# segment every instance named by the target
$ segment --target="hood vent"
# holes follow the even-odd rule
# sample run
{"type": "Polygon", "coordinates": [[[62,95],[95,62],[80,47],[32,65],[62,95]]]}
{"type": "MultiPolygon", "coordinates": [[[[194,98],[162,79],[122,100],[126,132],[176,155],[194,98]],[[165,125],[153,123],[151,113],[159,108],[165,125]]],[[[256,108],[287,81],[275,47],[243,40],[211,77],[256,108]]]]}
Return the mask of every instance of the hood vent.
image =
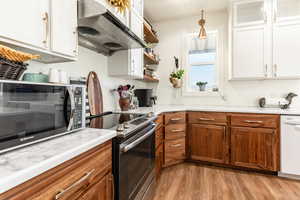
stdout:
{"type": "Polygon", "coordinates": [[[112,55],[115,51],[141,48],[146,48],[146,43],[140,38],[135,34],[124,24],[108,10],[98,1],[92,0],[80,0],[79,3],[78,29],[79,39],[79,45],[108,56],[112,55]]]}

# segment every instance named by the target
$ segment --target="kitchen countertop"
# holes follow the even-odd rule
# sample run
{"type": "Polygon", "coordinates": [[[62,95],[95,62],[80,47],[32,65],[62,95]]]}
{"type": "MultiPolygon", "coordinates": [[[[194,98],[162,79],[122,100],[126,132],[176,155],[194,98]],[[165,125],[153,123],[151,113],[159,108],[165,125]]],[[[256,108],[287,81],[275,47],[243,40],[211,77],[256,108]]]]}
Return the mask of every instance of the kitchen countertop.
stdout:
{"type": "Polygon", "coordinates": [[[224,112],[245,113],[251,113],[266,114],[270,114],[291,115],[300,115],[300,108],[292,108],[285,110],[283,110],[279,108],[267,108],[251,107],[229,106],[201,106],[193,105],[195,106],[175,105],[157,105],[159,106],[147,107],[143,107],[133,110],[126,111],[123,113],[146,113],[153,112],[156,114],[158,114],[166,112],[187,111],[197,111],[218,112],[224,112]]]}
{"type": "Polygon", "coordinates": [[[117,135],[116,131],[101,129],[94,129],[89,128],[69,134],[29,146],[8,152],[0,155],[0,194],[24,182],[45,172],[95,147],[108,141],[117,135]]]}

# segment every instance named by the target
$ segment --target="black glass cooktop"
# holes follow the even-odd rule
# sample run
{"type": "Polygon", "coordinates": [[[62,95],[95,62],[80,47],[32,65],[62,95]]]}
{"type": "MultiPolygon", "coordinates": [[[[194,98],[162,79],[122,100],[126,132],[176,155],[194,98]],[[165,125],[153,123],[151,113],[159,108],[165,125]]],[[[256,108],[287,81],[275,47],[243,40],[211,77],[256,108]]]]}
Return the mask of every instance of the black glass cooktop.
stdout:
{"type": "Polygon", "coordinates": [[[138,125],[138,124],[143,122],[139,121],[144,119],[139,118],[145,115],[141,114],[137,114],[121,113],[114,113],[108,112],[110,113],[105,113],[101,116],[98,117],[91,120],[91,123],[97,123],[97,128],[108,129],[112,129],[116,128],[116,126],[125,122],[132,121],[132,124],[138,125]],[[137,120],[134,120],[135,119],[137,120]]]}

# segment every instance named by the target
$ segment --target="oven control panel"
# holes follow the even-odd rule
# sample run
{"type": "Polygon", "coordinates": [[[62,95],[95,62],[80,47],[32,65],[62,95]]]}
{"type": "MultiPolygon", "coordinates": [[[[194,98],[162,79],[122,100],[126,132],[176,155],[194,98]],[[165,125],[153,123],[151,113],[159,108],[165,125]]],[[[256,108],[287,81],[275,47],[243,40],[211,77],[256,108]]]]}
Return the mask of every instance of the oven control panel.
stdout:
{"type": "Polygon", "coordinates": [[[76,86],[73,88],[74,94],[75,110],[73,122],[73,129],[77,129],[84,128],[85,126],[85,91],[85,87],[79,87],[76,86]]]}

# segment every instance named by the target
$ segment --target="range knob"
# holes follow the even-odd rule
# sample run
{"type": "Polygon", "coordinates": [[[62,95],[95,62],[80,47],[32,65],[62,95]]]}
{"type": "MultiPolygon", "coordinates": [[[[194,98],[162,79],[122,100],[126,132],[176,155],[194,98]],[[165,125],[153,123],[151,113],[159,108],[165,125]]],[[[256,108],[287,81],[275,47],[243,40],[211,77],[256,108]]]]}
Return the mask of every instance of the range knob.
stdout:
{"type": "Polygon", "coordinates": [[[123,132],[125,129],[124,124],[119,124],[117,127],[117,132],[123,132]]]}
{"type": "Polygon", "coordinates": [[[126,123],[123,123],[125,129],[129,129],[130,128],[130,124],[128,122],[124,122],[126,123]]]}
{"type": "Polygon", "coordinates": [[[149,118],[154,116],[154,112],[150,112],[148,113],[147,114],[148,119],[149,118]]]}

